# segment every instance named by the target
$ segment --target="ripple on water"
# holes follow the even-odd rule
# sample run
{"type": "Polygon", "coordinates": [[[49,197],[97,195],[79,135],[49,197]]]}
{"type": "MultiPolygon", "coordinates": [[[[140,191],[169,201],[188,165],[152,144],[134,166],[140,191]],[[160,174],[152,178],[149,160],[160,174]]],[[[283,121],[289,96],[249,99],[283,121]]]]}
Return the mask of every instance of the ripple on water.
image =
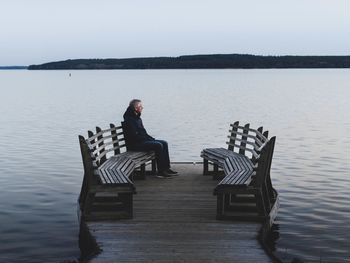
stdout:
{"type": "Polygon", "coordinates": [[[277,137],[271,173],[273,184],[279,191],[281,204],[277,219],[279,237],[276,247],[278,255],[287,263],[297,256],[309,262],[348,262],[350,257],[347,244],[350,237],[349,220],[350,158],[349,114],[348,105],[350,76],[349,71],[325,70],[254,70],[168,71],[111,71],[77,72],[73,82],[61,76],[65,72],[39,72],[17,71],[10,77],[3,72],[0,81],[0,87],[8,87],[1,104],[2,132],[0,138],[0,154],[0,200],[1,234],[0,262],[56,262],[79,257],[78,228],[76,214],[76,202],[80,189],[83,172],[77,135],[84,134],[96,125],[106,127],[109,123],[121,120],[126,102],[136,95],[145,99],[144,122],[152,135],[169,140],[172,161],[200,161],[199,155],[202,148],[224,147],[229,123],[239,119],[243,123],[250,122],[253,128],[262,125],[277,137]],[[261,111],[251,111],[263,97],[267,103],[261,111]],[[103,107],[95,102],[103,100],[103,107]]]}

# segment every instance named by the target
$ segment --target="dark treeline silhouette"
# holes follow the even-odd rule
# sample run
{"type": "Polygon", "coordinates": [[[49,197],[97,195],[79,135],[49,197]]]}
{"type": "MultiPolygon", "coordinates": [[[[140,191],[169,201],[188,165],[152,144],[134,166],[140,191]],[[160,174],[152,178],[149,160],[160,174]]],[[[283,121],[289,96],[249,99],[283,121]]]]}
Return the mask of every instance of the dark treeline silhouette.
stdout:
{"type": "Polygon", "coordinates": [[[261,56],[251,55],[229,54],[218,54],[216,55],[194,55],[174,57],[160,57],[138,58],[116,59],[78,59],[53,62],[37,65],[31,65],[27,68],[31,70],[40,69],[115,69],[208,69],[241,68],[245,69],[258,68],[350,68],[350,56],[261,56]]]}

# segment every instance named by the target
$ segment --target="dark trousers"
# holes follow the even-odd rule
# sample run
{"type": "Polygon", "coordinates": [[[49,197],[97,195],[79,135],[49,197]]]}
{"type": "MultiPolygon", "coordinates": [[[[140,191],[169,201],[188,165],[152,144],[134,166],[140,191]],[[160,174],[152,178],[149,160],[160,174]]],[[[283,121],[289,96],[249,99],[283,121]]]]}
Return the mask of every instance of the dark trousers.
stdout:
{"type": "Polygon", "coordinates": [[[168,144],[166,141],[162,140],[156,140],[152,141],[146,141],[140,144],[131,146],[129,150],[140,151],[154,151],[156,155],[156,157],[157,167],[158,171],[162,171],[166,170],[171,167],[170,166],[170,161],[169,157],[168,144]]]}

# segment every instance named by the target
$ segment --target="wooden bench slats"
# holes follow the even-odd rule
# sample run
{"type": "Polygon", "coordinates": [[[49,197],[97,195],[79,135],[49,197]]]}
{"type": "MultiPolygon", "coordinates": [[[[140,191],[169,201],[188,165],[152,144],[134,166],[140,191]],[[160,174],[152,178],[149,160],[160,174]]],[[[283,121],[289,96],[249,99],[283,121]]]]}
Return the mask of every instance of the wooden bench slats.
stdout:
{"type": "MultiPolygon", "coordinates": [[[[113,141],[108,141],[110,142],[104,142],[103,145],[100,146],[93,151],[93,154],[98,154],[101,150],[106,149],[104,148],[111,149],[106,146],[113,145],[117,142],[113,141]]],[[[121,148],[118,146],[114,147],[117,148],[121,148]]]]}
{"type": "Polygon", "coordinates": [[[126,181],[127,179],[130,183],[131,182],[129,178],[129,177],[132,173],[136,167],[134,161],[132,159],[128,159],[125,163],[124,161],[123,167],[120,169],[125,173],[126,181]]]}
{"type": "Polygon", "coordinates": [[[254,171],[253,167],[252,167],[250,162],[245,160],[244,158],[227,158],[226,162],[232,162],[236,163],[239,168],[230,172],[219,184],[242,185],[247,185],[250,183],[252,174],[254,171]]]}
{"type": "MultiPolygon", "coordinates": [[[[80,145],[84,166],[84,176],[82,188],[79,198],[79,204],[83,215],[87,218],[93,218],[91,210],[93,204],[96,204],[94,197],[98,192],[104,192],[109,194],[115,193],[120,200],[121,206],[115,209],[127,214],[130,219],[132,216],[132,195],[136,193],[134,184],[130,178],[136,168],[143,165],[152,160],[152,171],[155,171],[154,152],[128,152],[122,126],[117,127],[113,124],[110,124],[110,128],[103,130],[96,126],[96,134],[89,130],[87,140],[83,136],[79,136],[80,145]]],[[[143,177],[145,173],[144,166],[141,170],[143,177]]],[[[97,216],[95,212],[94,216],[97,216]]]]}
{"type": "Polygon", "coordinates": [[[103,152],[102,153],[97,155],[97,157],[95,154],[95,159],[97,162],[101,161],[102,158],[108,154],[108,152],[110,152],[114,150],[113,148],[109,149],[108,149],[103,152]]]}
{"type": "Polygon", "coordinates": [[[113,171],[113,167],[118,163],[116,162],[112,162],[114,161],[109,159],[100,167],[100,171],[101,171],[107,175],[110,179],[109,183],[116,183],[118,184],[123,183],[123,180],[119,180],[121,179],[117,176],[117,177],[110,171],[113,171]]]}
{"type": "Polygon", "coordinates": [[[99,137],[97,136],[107,133],[111,133],[118,130],[122,130],[122,126],[114,126],[114,127],[102,130],[102,129],[93,136],[89,138],[99,137]]]}
{"type": "Polygon", "coordinates": [[[254,149],[257,150],[261,147],[264,143],[257,140],[253,141],[247,140],[249,139],[244,139],[228,135],[227,138],[231,139],[236,141],[243,142],[252,146],[253,146],[254,149]]]}
{"type": "Polygon", "coordinates": [[[217,187],[218,189],[221,185],[240,186],[245,186],[249,184],[251,180],[251,175],[252,171],[246,170],[240,170],[232,173],[232,174],[225,177],[225,181],[220,182],[217,187]]]}
{"type": "Polygon", "coordinates": [[[131,184],[127,177],[124,173],[119,167],[124,164],[122,159],[115,163],[115,165],[116,169],[112,169],[106,170],[113,175],[116,181],[114,182],[117,184],[131,184]]]}
{"type": "Polygon", "coordinates": [[[114,182],[114,181],[107,172],[106,170],[99,170],[100,174],[100,178],[102,179],[102,178],[104,179],[100,181],[104,184],[113,184],[114,182]]]}
{"type": "Polygon", "coordinates": [[[122,128],[122,126],[115,126],[115,127],[102,130],[100,130],[104,133],[113,132],[111,131],[121,130],[122,128]]]}
{"type": "Polygon", "coordinates": [[[257,130],[250,128],[248,124],[241,126],[236,122],[230,125],[229,143],[227,141],[228,149],[220,148],[211,148],[202,150],[201,155],[204,159],[203,174],[208,174],[208,162],[214,163],[214,173],[218,171],[217,166],[224,170],[225,177],[219,182],[214,190],[214,194],[217,195],[217,219],[231,219],[246,208],[241,202],[242,198],[246,198],[250,206],[255,208],[259,218],[265,218],[269,215],[274,203],[278,198],[277,192],[272,187],[270,179],[270,171],[272,155],[275,141],[275,136],[268,140],[268,132],[259,127],[257,130]]]}
{"type": "Polygon", "coordinates": [[[108,177],[107,179],[104,174],[100,171],[99,170],[97,176],[99,179],[101,184],[107,184],[109,180],[108,181],[108,177]]]}
{"type": "Polygon", "coordinates": [[[118,163],[116,162],[114,162],[109,159],[98,169],[100,170],[102,174],[106,175],[109,179],[107,182],[108,183],[114,183],[119,184],[123,183],[123,180],[118,176],[117,176],[112,172],[110,172],[114,170],[110,169],[118,163]]]}
{"type": "Polygon", "coordinates": [[[139,165],[151,160],[155,158],[155,154],[152,152],[153,153],[145,152],[138,152],[138,156],[134,156],[132,157],[136,164],[136,166],[140,166],[139,165]]]}
{"type": "Polygon", "coordinates": [[[114,181],[113,179],[111,183],[121,184],[130,183],[132,182],[126,177],[130,174],[124,174],[124,172],[123,168],[128,159],[122,156],[114,157],[114,156],[110,158],[99,168],[99,169],[105,173],[107,173],[114,176],[114,181]]]}
{"type": "MultiPolygon", "coordinates": [[[[253,132],[259,136],[261,137],[265,137],[262,133],[257,130],[250,128],[249,128],[246,130],[253,132]]],[[[230,127],[232,127],[244,130],[245,129],[247,129],[243,126],[238,125],[230,124],[230,127]]]]}
{"type": "MultiPolygon", "coordinates": [[[[99,136],[101,136],[106,133],[111,132],[111,133],[117,130],[122,130],[122,127],[120,126],[111,128],[103,130],[102,130],[93,135],[88,137],[87,139],[89,143],[91,143],[95,141],[99,136]]],[[[117,132],[119,133],[115,133],[112,135],[123,135],[123,132],[117,132]]]]}
{"type": "Polygon", "coordinates": [[[231,185],[238,184],[247,185],[251,182],[251,178],[250,178],[253,174],[255,166],[251,160],[245,156],[235,152],[222,148],[211,148],[202,150],[202,157],[215,162],[219,164],[219,166],[223,168],[226,175],[225,178],[218,184],[233,184],[231,185]]]}
{"type": "Polygon", "coordinates": [[[111,147],[113,148],[106,149],[101,153],[95,157],[96,161],[99,161],[110,152],[117,150],[115,149],[120,149],[120,146],[115,146],[117,147],[111,147]]]}
{"type": "MultiPolygon", "coordinates": [[[[265,143],[268,140],[267,137],[259,132],[259,134],[255,134],[245,133],[243,132],[245,131],[247,130],[245,129],[241,132],[237,130],[231,129],[233,130],[229,130],[229,131],[231,135],[228,135],[228,137],[233,139],[237,138],[237,134],[238,135],[241,137],[245,137],[253,139],[257,142],[257,144],[261,145],[265,143]]],[[[261,128],[262,130],[262,127],[261,128]]]]}
{"type": "Polygon", "coordinates": [[[97,132],[96,134],[94,134],[91,132],[93,135],[89,136],[87,139],[88,142],[91,143],[95,141],[95,139],[102,135],[103,135],[104,132],[102,131],[97,132]]]}
{"type": "Polygon", "coordinates": [[[229,142],[226,142],[227,145],[235,147],[239,149],[241,149],[249,152],[252,153],[252,154],[255,158],[259,158],[259,154],[254,150],[243,146],[238,144],[234,144],[229,142]]]}
{"type": "Polygon", "coordinates": [[[98,140],[93,143],[91,143],[91,146],[94,148],[99,144],[102,142],[103,142],[110,139],[116,139],[117,142],[118,140],[118,135],[116,134],[112,134],[107,136],[101,138],[101,139],[98,140]]]}
{"type": "Polygon", "coordinates": [[[242,132],[237,131],[233,130],[229,130],[229,131],[231,134],[231,135],[226,136],[230,139],[232,139],[236,140],[237,138],[236,136],[232,136],[232,134],[239,135],[241,136],[245,136],[251,139],[254,139],[255,140],[257,145],[260,146],[267,140],[264,136],[264,138],[260,138],[255,135],[249,134],[245,134],[242,132]]]}
{"type": "Polygon", "coordinates": [[[229,152],[225,151],[227,150],[223,148],[207,148],[202,151],[202,154],[207,154],[209,158],[210,157],[215,158],[219,161],[221,159],[225,157],[225,154],[235,154],[235,153],[231,151],[229,152]]]}

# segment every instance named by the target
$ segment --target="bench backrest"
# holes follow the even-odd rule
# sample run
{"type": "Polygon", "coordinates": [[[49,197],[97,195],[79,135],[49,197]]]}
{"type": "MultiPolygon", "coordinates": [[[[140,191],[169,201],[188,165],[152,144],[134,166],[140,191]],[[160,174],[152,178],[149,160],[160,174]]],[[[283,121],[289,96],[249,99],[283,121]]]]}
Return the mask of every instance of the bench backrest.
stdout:
{"type": "Polygon", "coordinates": [[[268,131],[263,132],[263,127],[259,127],[257,130],[250,128],[250,124],[246,124],[243,126],[239,125],[239,121],[235,121],[237,122],[230,124],[230,135],[228,136],[229,140],[227,143],[228,145],[228,149],[237,152],[250,158],[254,162],[259,158],[262,150],[268,142],[268,131]]]}
{"type": "Polygon", "coordinates": [[[91,132],[93,131],[88,131],[88,136],[85,140],[84,136],[79,135],[79,140],[80,146],[84,169],[84,175],[82,187],[79,198],[80,205],[83,207],[83,203],[86,198],[87,192],[89,188],[93,185],[99,184],[98,180],[97,171],[98,167],[104,162],[105,162],[110,155],[115,155],[120,153],[126,151],[125,142],[123,131],[121,126],[115,126],[114,124],[110,124],[110,128],[103,130],[96,126],[96,133],[91,132]]]}
{"type": "Polygon", "coordinates": [[[88,147],[89,147],[97,166],[99,166],[105,162],[109,156],[116,155],[126,151],[125,139],[123,131],[122,126],[115,126],[114,124],[110,124],[110,128],[103,130],[96,126],[96,133],[91,132],[93,131],[88,131],[88,137],[86,140],[88,147]]]}
{"type": "MultiPolygon", "coordinates": [[[[270,176],[270,172],[272,161],[276,137],[274,136],[269,139],[265,147],[262,149],[260,159],[259,157],[258,165],[256,171],[256,175],[252,183],[257,187],[261,186],[265,184],[268,188],[271,180],[270,176]]],[[[271,189],[267,189],[268,191],[272,191],[272,187],[271,189]]]]}
{"type": "Polygon", "coordinates": [[[78,200],[80,204],[80,207],[84,207],[84,203],[86,199],[86,197],[88,193],[88,189],[93,185],[94,185],[98,184],[98,180],[96,176],[94,176],[97,169],[97,166],[91,151],[87,143],[87,141],[83,136],[79,135],[79,140],[84,170],[84,174],[82,186],[78,200]]]}

